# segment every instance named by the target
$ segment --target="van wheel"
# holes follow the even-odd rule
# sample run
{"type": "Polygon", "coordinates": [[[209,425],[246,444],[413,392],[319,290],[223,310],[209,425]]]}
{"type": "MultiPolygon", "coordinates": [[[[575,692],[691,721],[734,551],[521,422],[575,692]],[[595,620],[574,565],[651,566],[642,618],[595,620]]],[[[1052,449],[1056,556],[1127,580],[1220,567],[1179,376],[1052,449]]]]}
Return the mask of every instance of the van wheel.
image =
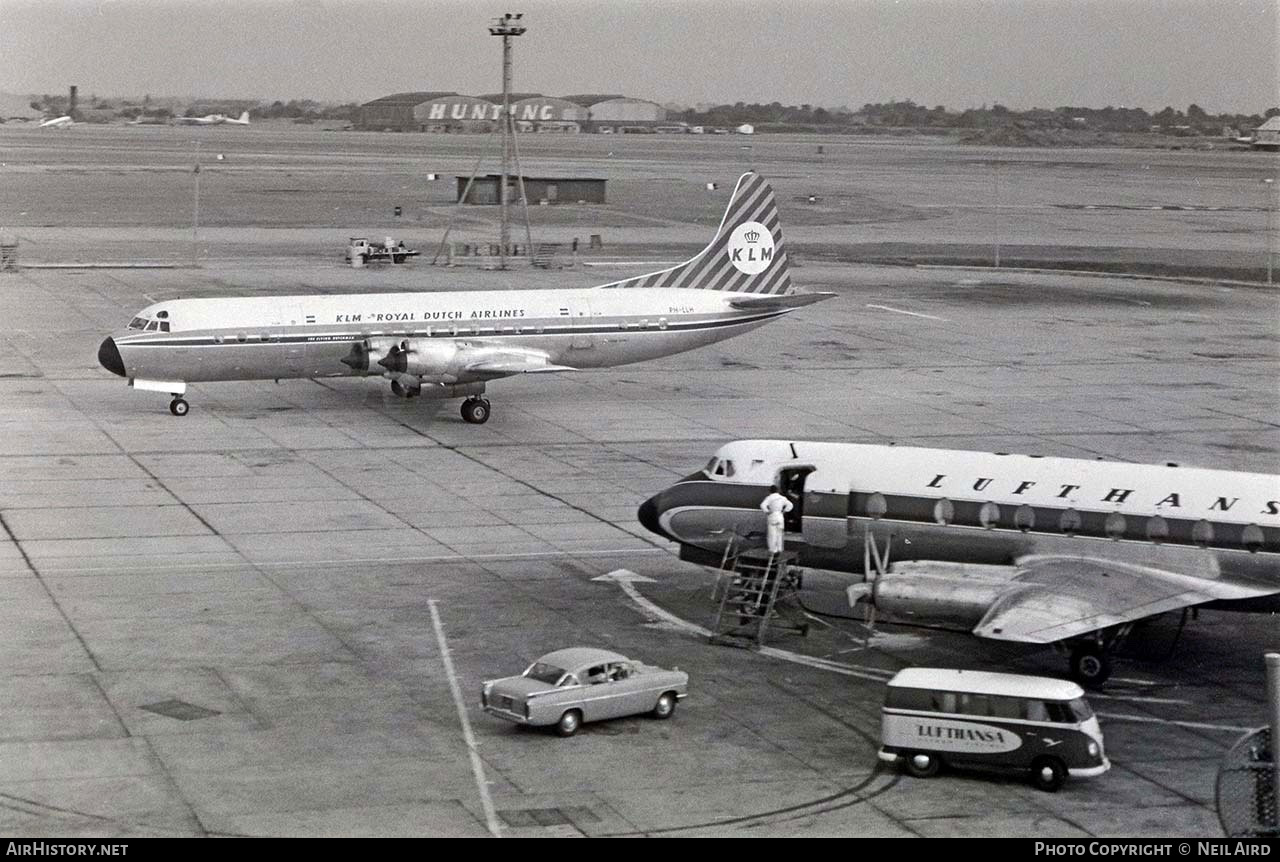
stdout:
{"type": "Polygon", "coordinates": [[[1032,763],[1031,778],[1033,784],[1037,789],[1047,792],[1056,792],[1065,782],[1067,775],[1067,771],[1062,761],[1051,757],[1041,757],[1032,763]]]}
{"type": "Polygon", "coordinates": [[[933,754],[922,752],[911,752],[906,755],[905,766],[908,773],[914,777],[923,778],[933,777],[940,771],[941,761],[939,757],[933,754]]]}
{"type": "Polygon", "coordinates": [[[562,715],[555,728],[558,736],[565,737],[569,737],[575,734],[581,726],[581,713],[577,710],[569,710],[562,715]]]}

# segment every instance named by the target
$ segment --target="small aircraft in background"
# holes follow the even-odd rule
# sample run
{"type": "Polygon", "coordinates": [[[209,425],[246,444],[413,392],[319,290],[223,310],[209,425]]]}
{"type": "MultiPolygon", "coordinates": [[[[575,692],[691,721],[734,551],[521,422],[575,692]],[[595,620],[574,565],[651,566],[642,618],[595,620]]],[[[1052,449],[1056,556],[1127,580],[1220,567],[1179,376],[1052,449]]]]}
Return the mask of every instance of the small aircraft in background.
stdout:
{"type": "Polygon", "coordinates": [[[65,115],[59,117],[47,119],[40,123],[39,128],[65,128],[76,124],[70,116],[65,115]]]}
{"type": "Polygon", "coordinates": [[[201,117],[173,117],[172,123],[176,125],[212,125],[225,124],[246,126],[250,124],[249,112],[244,110],[238,118],[231,118],[221,114],[212,114],[201,117]]]}

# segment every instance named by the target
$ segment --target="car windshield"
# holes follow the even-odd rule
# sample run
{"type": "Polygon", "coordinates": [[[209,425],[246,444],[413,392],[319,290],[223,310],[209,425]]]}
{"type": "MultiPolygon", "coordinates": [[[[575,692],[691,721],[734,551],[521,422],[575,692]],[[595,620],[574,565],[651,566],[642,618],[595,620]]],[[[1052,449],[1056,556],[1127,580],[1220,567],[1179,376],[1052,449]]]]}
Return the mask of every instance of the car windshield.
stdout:
{"type": "Polygon", "coordinates": [[[1083,722],[1092,717],[1094,713],[1087,701],[1083,697],[1070,701],[1070,708],[1074,717],[1077,722],[1083,722]]]}
{"type": "Polygon", "coordinates": [[[532,665],[524,672],[523,676],[532,679],[549,684],[553,685],[566,673],[563,669],[547,664],[541,662],[537,662],[532,665]]]}

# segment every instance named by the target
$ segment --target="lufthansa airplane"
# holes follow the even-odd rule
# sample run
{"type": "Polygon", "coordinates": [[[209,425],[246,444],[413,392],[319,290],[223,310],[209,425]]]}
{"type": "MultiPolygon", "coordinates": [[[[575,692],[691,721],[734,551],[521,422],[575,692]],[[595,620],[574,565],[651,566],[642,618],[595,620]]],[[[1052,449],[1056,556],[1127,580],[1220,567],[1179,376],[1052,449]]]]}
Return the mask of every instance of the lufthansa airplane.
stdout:
{"type": "Polygon", "coordinates": [[[1072,675],[1086,684],[1100,685],[1110,673],[1110,655],[1136,622],[1161,613],[1198,606],[1280,613],[1280,475],[911,447],[771,440],[741,440],[722,446],[707,466],[643,503],[638,518],[649,530],[677,542],[683,559],[718,567],[738,550],[762,545],[766,519],[759,505],[775,483],[795,504],[787,519],[786,548],[799,553],[799,564],[861,576],[850,580],[845,613],[852,617],[856,606],[871,619],[877,610],[898,621],[966,630],[982,638],[1059,646],[1070,653],[1072,675]]]}
{"type": "Polygon", "coordinates": [[[759,175],[748,172],[739,179],[715,237],[701,253],[676,267],[587,289],[437,292],[238,298],[182,299],[156,303],[138,312],[125,329],[105,338],[97,352],[100,364],[138,389],[171,393],[170,411],[179,417],[189,412],[184,392],[191,382],[375,375],[387,379],[397,396],[466,397],[460,410],[465,421],[479,425],[490,417],[490,402],[482,397],[487,381],[519,374],[610,367],[679,353],[739,335],[833,294],[793,292],[773,190],[759,175]]]}

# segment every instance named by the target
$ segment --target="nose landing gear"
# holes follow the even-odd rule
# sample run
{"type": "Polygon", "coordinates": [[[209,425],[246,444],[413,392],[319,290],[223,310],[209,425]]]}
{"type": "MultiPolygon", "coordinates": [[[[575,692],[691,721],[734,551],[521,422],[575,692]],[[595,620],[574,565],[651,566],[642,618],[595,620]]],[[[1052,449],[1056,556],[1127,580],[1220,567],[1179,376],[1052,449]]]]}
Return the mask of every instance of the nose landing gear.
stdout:
{"type": "Polygon", "coordinates": [[[170,411],[174,416],[179,417],[185,416],[189,411],[189,405],[187,401],[178,395],[174,395],[173,399],[169,406],[170,411]]]}

